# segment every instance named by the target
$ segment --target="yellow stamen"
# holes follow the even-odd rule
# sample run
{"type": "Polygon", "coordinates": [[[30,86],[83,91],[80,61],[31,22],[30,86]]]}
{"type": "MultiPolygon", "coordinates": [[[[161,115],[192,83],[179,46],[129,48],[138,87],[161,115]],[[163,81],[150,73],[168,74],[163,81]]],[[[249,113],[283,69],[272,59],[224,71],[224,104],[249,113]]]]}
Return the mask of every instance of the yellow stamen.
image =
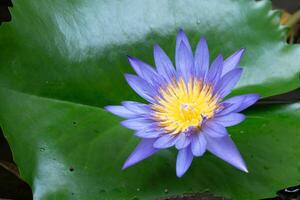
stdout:
{"type": "Polygon", "coordinates": [[[218,107],[218,100],[213,94],[213,87],[207,84],[204,85],[203,82],[195,79],[191,79],[186,85],[185,80],[181,79],[177,81],[174,81],[165,87],[160,89],[160,96],[156,96],[157,103],[152,105],[153,114],[154,120],[158,122],[160,127],[164,129],[166,133],[173,134],[177,134],[182,132],[186,130],[190,127],[193,127],[199,129],[202,123],[204,117],[208,119],[213,117],[215,111],[218,107]]]}

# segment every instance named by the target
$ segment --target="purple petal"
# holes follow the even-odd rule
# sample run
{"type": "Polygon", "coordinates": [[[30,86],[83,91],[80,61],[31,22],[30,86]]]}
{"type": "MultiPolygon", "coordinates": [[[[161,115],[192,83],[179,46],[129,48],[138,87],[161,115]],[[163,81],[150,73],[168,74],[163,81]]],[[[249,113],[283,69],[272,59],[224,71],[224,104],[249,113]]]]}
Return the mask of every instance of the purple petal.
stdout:
{"type": "Polygon", "coordinates": [[[222,98],[228,95],[237,83],[239,80],[241,76],[243,70],[240,68],[236,68],[238,69],[234,69],[226,74],[227,75],[223,76],[220,82],[220,84],[217,89],[217,92],[219,97],[222,98]]]}
{"type": "Polygon", "coordinates": [[[128,83],[135,92],[145,99],[150,102],[154,102],[154,101],[153,97],[157,95],[155,90],[148,84],[148,82],[141,78],[137,76],[129,74],[125,74],[125,77],[128,83]]]}
{"type": "Polygon", "coordinates": [[[195,65],[194,70],[195,68],[195,76],[203,80],[208,71],[209,65],[209,52],[206,40],[203,36],[203,38],[201,38],[197,46],[195,54],[195,58],[194,61],[195,65]]]}
{"type": "Polygon", "coordinates": [[[238,150],[233,142],[229,136],[225,136],[221,138],[214,138],[206,136],[207,144],[207,149],[213,154],[232,165],[241,170],[245,172],[248,172],[247,168],[238,150]]]}
{"type": "Polygon", "coordinates": [[[229,99],[225,101],[220,104],[221,105],[220,110],[218,110],[216,111],[216,115],[214,116],[221,116],[226,115],[232,112],[235,112],[241,105],[243,101],[244,97],[243,97],[244,95],[240,96],[237,96],[229,99]],[[228,100],[231,100],[232,98],[233,102],[228,102],[228,100]],[[239,98],[236,98],[237,97],[239,98]]]}
{"type": "Polygon", "coordinates": [[[188,50],[190,54],[192,54],[192,50],[190,44],[186,35],[184,31],[182,30],[181,29],[178,33],[176,40],[176,50],[175,55],[176,53],[175,58],[176,56],[175,60],[177,64],[178,57],[177,59],[178,54],[179,50],[178,52],[180,45],[180,43],[183,42],[187,48],[187,50],[188,50]]]}
{"type": "Polygon", "coordinates": [[[226,115],[230,113],[235,111],[235,110],[239,108],[240,104],[239,103],[231,104],[224,102],[220,104],[224,107],[218,111],[217,111],[215,116],[221,116],[226,115]]]}
{"type": "MultiPolygon", "coordinates": [[[[180,67],[177,65],[181,62],[179,60],[181,59],[182,55],[180,51],[180,49],[183,49],[179,46],[184,46],[180,44],[183,43],[186,48],[185,49],[187,52],[188,57],[193,57],[193,55],[192,50],[187,37],[184,31],[182,30],[181,29],[178,33],[176,40],[176,44],[175,59],[175,60],[177,71],[180,67]]],[[[182,70],[179,70],[179,74],[181,71],[182,70]]],[[[193,61],[192,59],[191,61],[193,61]]]]}
{"type": "Polygon", "coordinates": [[[227,127],[236,125],[242,122],[245,118],[246,117],[242,114],[238,113],[229,113],[231,114],[220,116],[221,117],[216,117],[212,120],[215,122],[222,125],[222,126],[227,127]]]}
{"type": "Polygon", "coordinates": [[[248,94],[244,95],[237,96],[230,98],[223,102],[223,103],[226,107],[219,113],[218,112],[217,116],[225,115],[232,112],[239,112],[247,108],[252,105],[258,100],[260,96],[257,94],[248,94]]]}
{"type": "Polygon", "coordinates": [[[175,146],[177,149],[181,149],[185,148],[190,144],[191,140],[189,136],[185,136],[187,135],[185,133],[181,133],[177,138],[175,146]]]}
{"type": "Polygon", "coordinates": [[[176,141],[176,136],[168,135],[170,134],[166,134],[157,139],[154,143],[154,148],[162,149],[163,148],[168,148],[174,145],[176,141]]]}
{"type": "Polygon", "coordinates": [[[127,118],[131,118],[139,116],[135,113],[129,110],[123,106],[106,106],[105,109],[110,112],[120,117],[127,118]]]}
{"type": "Polygon", "coordinates": [[[155,140],[156,139],[143,139],[131,154],[128,158],[123,166],[123,170],[141,161],[157,152],[160,149],[157,149],[153,148],[153,144],[155,140]]]}
{"type": "Polygon", "coordinates": [[[241,49],[237,51],[225,60],[223,66],[222,76],[224,75],[238,66],[240,60],[244,53],[245,49],[241,49]]]}
{"type": "Polygon", "coordinates": [[[201,156],[205,153],[206,149],[206,145],[207,143],[204,135],[200,133],[198,134],[193,135],[193,137],[191,143],[191,149],[194,156],[201,156]]]}
{"type": "Polygon", "coordinates": [[[207,82],[211,84],[214,85],[219,81],[222,71],[223,59],[222,55],[218,55],[216,59],[215,59],[211,65],[211,66],[207,75],[206,83],[207,82]]]}
{"type": "MultiPolygon", "coordinates": [[[[236,111],[237,112],[239,112],[247,108],[252,105],[257,101],[259,100],[260,96],[261,95],[255,94],[247,94],[249,95],[244,95],[245,98],[244,99],[241,105],[236,111]]],[[[229,99],[226,101],[229,102],[229,99]]]]}
{"type": "Polygon", "coordinates": [[[153,85],[155,85],[158,83],[159,83],[158,77],[159,77],[155,70],[149,65],[141,61],[136,58],[129,56],[128,55],[128,59],[131,65],[135,71],[141,78],[145,80],[149,83],[153,85]]]}
{"type": "Polygon", "coordinates": [[[152,128],[153,129],[149,128],[151,129],[140,130],[135,133],[136,136],[142,138],[156,138],[163,134],[165,132],[161,131],[158,131],[152,128]]]}
{"type": "Polygon", "coordinates": [[[148,115],[150,111],[150,106],[146,104],[141,103],[132,101],[125,101],[121,103],[129,110],[135,113],[143,115],[147,114],[148,115]]]}
{"type": "Polygon", "coordinates": [[[178,177],[182,177],[188,169],[189,168],[191,164],[193,159],[193,155],[191,151],[190,146],[187,147],[183,149],[180,149],[177,156],[176,167],[176,173],[178,177]]]}
{"type": "Polygon", "coordinates": [[[224,126],[214,122],[215,121],[210,121],[206,123],[203,128],[202,132],[212,137],[223,137],[227,135],[228,134],[226,128],[224,126]]]}
{"type": "Polygon", "coordinates": [[[193,56],[184,43],[185,42],[181,42],[179,46],[177,58],[176,63],[177,70],[180,76],[181,75],[183,77],[186,82],[187,83],[188,83],[192,72],[193,66],[193,56]]]}
{"type": "Polygon", "coordinates": [[[136,130],[138,130],[145,129],[154,124],[154,122],[148,119],[140,118],[134,118],[136,119],[131,119],[125,120],[121,122],[121,125],[129,129],[136,130]]]}
{"type": "Polygon", "coordinates": [[[166,81],[171,82],[174,77],[175,79],[176,75],[175,70],[173,65],[171,61],[164,51],[157,45],[154,45],[154,55],[155,63],[157,68],[158,74],[163,76],[166,81]]]}

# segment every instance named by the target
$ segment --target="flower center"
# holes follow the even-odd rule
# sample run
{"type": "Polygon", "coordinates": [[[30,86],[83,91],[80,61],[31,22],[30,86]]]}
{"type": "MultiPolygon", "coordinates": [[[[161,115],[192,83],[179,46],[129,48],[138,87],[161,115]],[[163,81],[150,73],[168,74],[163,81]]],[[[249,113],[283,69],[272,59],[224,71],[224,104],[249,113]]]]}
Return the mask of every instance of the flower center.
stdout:
{"type": "Polygon", "coordinates": [[[174,81],[167,86],[160,89],[160,95],[156,97],[157,103],[153,104],[152,107],[154,120],[158,122],[160,127],[164,129],[166,133],[172,134],[176,134],[193,129],[200,129],[202,122],[207,119],[212,118],[215,112],[218,107],[218,100],[213,94],[213,87],[207,84],[204,85],[202,81],[194,79],[191,79],[186,85],[185,80],[181,79],[177,81],[174,81]]]}

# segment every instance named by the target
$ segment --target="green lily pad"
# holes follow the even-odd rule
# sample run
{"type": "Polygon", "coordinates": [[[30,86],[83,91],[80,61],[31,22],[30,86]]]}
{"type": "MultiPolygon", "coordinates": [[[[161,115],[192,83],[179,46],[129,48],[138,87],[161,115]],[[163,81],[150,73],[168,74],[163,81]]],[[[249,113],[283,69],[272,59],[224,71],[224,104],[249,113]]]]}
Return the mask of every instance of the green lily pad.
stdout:
{"type": "Polygon", "coordinates": [[[226,0],[221,3],[217,0],[209,1],[153,1],[96,1],[90,0],[62,1],[16,1],[12,10],[12,23],[4,24],[0,31],[0,46],[2,50],[0,56],[0,86],[35,95],[102,107],[107,104],[118,103],[122,100],[138,98],[126,83],[123,77],[124,72],[131,72],[126,55],[135,56],[149,63],[153,63],[152,46],[156,43],[160,44],[170,57],[174,58],[175,41],[178,30],[182,27],[187,33],[193,48],[201,36],[205,36],[208,41],[212,59],[219,53],[228,56],[238,49],[243,47],[247,49],[240,65],[245,69],[242,78],[234,93],[258,92],[264,97],[287,92],[300,86],[299,76],[300,72],[300,47],[296,45],[289,46],[283,42],[284,30],[279,24],[279,13],[275,11],[270,11],[271,5],[269,1],[258,2],[241,0],[240,1],[226,0]]]}
{"type": "Polygon", "coordinates": [[[175,150],[165,150],[126,171],[121,170],[122,164],[138,142],[131,132],[118,125],[119,120],[102,109],[104,105],[118,103],[122,100],[139,99],[124,81],[123,72],[132,72],[126,58],[127,54],[135,56],[153,64],[152,47],[154,43],[160,44],[173,59],[174,52],[176,32],[182,27],[187,33],[194,48],[200,36],[206,36],[213,57],[220,53],[227,56],[243,46],[248,50],[240,65],[246,70],[234,94],[251,92],[259,93],[264,97],[289,91],[299,87],[300,46],[296,45],[288,45],[283,42],[284,30],[278,26],[278,12],[270,11],[271,7],[268,1],[253,2],[244,0],[206,1],[100,1],[84,0],[62,1],[15,1],[12,11],[13,22],[2,25],[0,31],[0,124],[11,146],[15,160],[21,172],[21,177],[31,185],[35,199],[149,199],[187,192],[200,192],[206,190],[235,199],[255,199],[271,196],[277,189],[294,184],[299,180],[299,129],[299,104],[258,108],[249,111],[249,119],[242,124],[229,130],[247,163],[250,173],[246,174],[237,170],[209,154],[199,159],[195,159],[189,172],[181,179],[175,177],[175,150]]]}
{"type": "Polygon", "coordinates": [[[249,173],[243,173],[208,153],[204,157],[194,159],[191,168],[184,177],[180,179],[175,176],[176,151],[173,149],[161,151],[137,165],[124,171],[121,170],[122,165],[137,143],[137,139],[133,138],[131,132],[118,125],[119,120],[106,111],[98,108],[24,94],[12,91],[1,90],[0,94],[6,96],[0,100],[1,105],[0,114],[1,125],[12,148],[14,158],[18,165],[22,176],[32,187],[35,199],[131,199],[135,197],[142,199],[153,199],[158,197],[187,192],[200,192],[208,189],[213,193],[237,199],[257,199],[274,195],[275,191],[280,188],[295,184],[300,180],[300,151],[298,147],[300,139],[299,131],[300,127],[300,104],[296,104],[284,106],[272,106],[253,109],[247,113],[248,119],[240,125],[232,128],[229,131],[248,165],[249,173]]]}

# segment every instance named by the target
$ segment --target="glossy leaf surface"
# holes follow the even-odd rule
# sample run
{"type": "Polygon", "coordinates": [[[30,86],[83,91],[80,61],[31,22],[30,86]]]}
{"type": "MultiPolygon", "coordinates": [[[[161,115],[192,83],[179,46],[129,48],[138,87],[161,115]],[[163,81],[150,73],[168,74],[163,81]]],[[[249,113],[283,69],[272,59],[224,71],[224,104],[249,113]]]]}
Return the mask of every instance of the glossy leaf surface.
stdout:
{"type": "Polygon", "coordinates": [[[206,154],[203,158],[194,159],[191,168],[183,178],[178,179],[175,174],[175,168],[176,152],[172,150],[164,150],[143,162],[125,171],[121,170],[122,164],[137,143],[131,132],[118,125],[118,120],[105,111],[98,108],[8,91],[1,90],[1,95],[5,94],[5,98],[1,99],[1,105],[0,116],[2,127],[12,148],[16,161],[21,171],[22,177],[31,184],[36,199],[71,199],[75,198],[82,199],[130,199],[136,196],[142,199],[152,199],[163,195],[166,188],[170,194],[179,194],[185,192],[198,192],[208,189],[214,193],[238,199],[256,199],[272,195],[277,189],[290,185],[296,184],[299,179],[299,162],[300,152],[298,146],[300,138],[299,132],[300,104],[284,106],[258,108],[249,112],[247,120],[240,125],[229,130],[246,161],[250,173],[247,174],[233,168],[210,154],[206,154]]]}
{"type": "Polygon", "coordinates": [[[31,1],[16,1],[12,10],[13,22],[3,25],[0,30],[0,82],[1,86],[23,92],[40,96],[70,101],[88,105],[103,106],[108,104],[117,103],[125,99],[133,99],[137,97],[126,83],[123,77],[124,72],[132,72],[129,66],[126,55],[131,55],[139,58],[149,63],[153,63],[153,44],[158,43],[174,61],[174,57],[176,34],[181,27],[186,31],[194,50],[200,36],[206,36],[212,59],[220,52],[226,57],[241,48],[246,48],[246,53],[240,65],[245,69],[242,78],[234,93],[256,92],[265,97],[281,93],[297,88],[300,84],[299,77],[300,70],[299,65],[300,48],[298,45],[288,46],[283,41],[284,30],[278,26],[279,13],[271,10],[271,4],[266,1],[257,2],[242,0],[237,1],[227,0],[221,2],[217,0],[209,1],[140,1],[136,0],[110,1],[79,0],[73,1],[31,1]]]}
{"type": "Polygon", "coordinates": [[[101,109],[104,105],[118,103],[122,100],[133,100],[138,98],[125,82],[123,73],[132,72],[126,58],[127,54],[140,58],[149,63],[153,63],[152,46],[156,43],[160,44],[170,57],[174,58],[175,39],[177,31],[182,28],[186,31],[194,48],[200,36],[206,36],[213,59],[219,53],[228,56],[240,47],[246,47],[247,51],[240,65],[245,69],[241,81],[234,92],[236,94],[251,92],[259,93],[264,97],[289,91],[299,86],[300,49],[298,45],[288,46],[283,41],[283,29],[278,27],[278,13],[270,10],[270,4],[266,1],[258,2],[242,0],[208,1],[103,1],[85,0],[63,1],[16,1],[12,10],[13,21],[0,27],[0,124],[8,140],[23,178],[32,186],[35,199],[131,199],[135,197],[147,199],[186,192],[199,192],[208,189],[217,194],[239,199],[255,199],[272,196],[277,189],[294,184],[299,180],[299,163],[300,151],[296,148],[299,143],[299,104],[280,107],[268,107],[258,108],[249,112],[249,119],[242,124],[229,130],[247,163],[250,173],[246,175],[208,154],[199,159],[195,159],[189,172],[181,179],[176,178],[175,173],[176,152],[172,150],[164,150],[140,164],[125,171],[121,171],[122,164],[138,142],[133,136],[132,132],[118,125],[120,120],[101,109]]]}

